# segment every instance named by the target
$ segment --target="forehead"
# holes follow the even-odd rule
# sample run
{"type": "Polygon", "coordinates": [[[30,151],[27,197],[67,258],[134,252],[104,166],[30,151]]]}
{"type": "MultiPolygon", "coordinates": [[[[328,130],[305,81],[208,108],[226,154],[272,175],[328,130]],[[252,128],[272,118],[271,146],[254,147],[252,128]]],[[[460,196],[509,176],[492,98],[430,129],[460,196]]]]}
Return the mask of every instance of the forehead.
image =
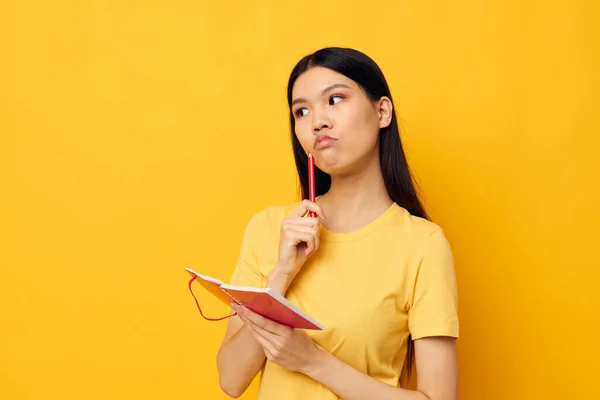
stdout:
{"type": "Polygon", "coordinates": [[[292,91],[292,100],[298,98],[307,98],[321,95],[321,91],[334,84],[343,84],[353,89],[358,89],[358,85],[352,80],[344,75],[330,69],[317,66],[319,67],[312,67],[300,75],[295,82],[292,91]]]}

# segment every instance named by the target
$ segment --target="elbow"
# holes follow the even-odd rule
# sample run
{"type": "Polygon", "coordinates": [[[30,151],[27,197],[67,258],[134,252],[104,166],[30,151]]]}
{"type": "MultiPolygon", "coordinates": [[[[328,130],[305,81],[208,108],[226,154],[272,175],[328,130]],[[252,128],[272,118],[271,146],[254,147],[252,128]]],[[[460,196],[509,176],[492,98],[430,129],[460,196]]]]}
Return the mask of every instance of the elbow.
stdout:
{"type": "Polygon", "coordinates": [[[232,388],[228,388],[227,386],[221,386],[221,390],[227,395],[232,398],[239,398],[243,393],[242,391],[236,390],[232,390],[232,388]]]}
{"type": "Polygon", "coordinates": [[[219,384],[222,391],[227,395],[232,398],[238,398],[245,392],[245,388],[243,388],[236,384],[230,380],[223,379],[221,376],[219,379],[219,384]]]}
{"type": "Polygon", "coordinates": [[[458,400],[458,398],[457,393],[447,392],[449,393],[434,393],[419,391],[419,392],[422,396],[422,400],[458,400]]]}
{"type": "Polygon", "coordinates": [[[247,387],[242,386],[240,379],[236,379],[235,374],[235,370],[232,375],[232,373],[227,373],[227,372],[218,361],[217,366],[219,378],[219,385],[221,390],[227,395],[232,398],[239,398],[245,391],[247,387]]]}

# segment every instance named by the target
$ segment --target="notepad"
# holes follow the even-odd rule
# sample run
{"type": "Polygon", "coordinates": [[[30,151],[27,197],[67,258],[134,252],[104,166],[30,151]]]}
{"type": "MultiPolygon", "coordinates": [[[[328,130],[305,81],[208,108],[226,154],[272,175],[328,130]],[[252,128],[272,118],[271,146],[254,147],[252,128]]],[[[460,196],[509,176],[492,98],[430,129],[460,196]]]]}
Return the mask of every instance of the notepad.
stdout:
{"type": "Polygon", "coordinates": [[[280,294],[270,288],[265,288],[245,287],[226,284],[214,278],[203,275],[189,268],[184,269],[209,292],[229,306],[233,302],[244,306],[268,319],[293,328],[315,330],[324,330],[323,326],[280,294]]]}

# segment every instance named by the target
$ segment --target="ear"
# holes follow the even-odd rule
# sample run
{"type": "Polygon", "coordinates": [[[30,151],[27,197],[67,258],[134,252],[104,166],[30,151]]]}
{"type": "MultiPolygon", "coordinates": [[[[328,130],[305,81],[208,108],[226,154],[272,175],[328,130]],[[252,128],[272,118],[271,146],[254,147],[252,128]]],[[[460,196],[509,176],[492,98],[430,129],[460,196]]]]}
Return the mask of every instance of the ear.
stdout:
{"type": "Polygon", "coordinates": [[[379,126],[380,129],[388,126],[391,122],[392,117],[393,113],[393,106],[391,100],[386,96],[382,96],[378,102],[379,126]]]}

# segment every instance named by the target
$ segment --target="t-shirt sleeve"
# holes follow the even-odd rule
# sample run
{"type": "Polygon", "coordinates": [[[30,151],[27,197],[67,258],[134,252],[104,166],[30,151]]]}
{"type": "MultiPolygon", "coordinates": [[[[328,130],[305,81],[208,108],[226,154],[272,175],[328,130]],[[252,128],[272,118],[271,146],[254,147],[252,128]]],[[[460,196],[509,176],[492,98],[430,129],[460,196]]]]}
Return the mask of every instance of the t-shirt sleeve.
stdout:
{"type": "Polygon", "coordinates": [[[252,287],[264,287],[266,284],[266,277],[260,272],[259,263],[256,251],[257,247],[256,244],[260,234],[259,229],[258,216],[254,215],[249,221],[246,226],[242,240],[238,259],[229,283],[233,285],[252,287]]]}
{"type": "Polygon", "coordinates": [[[428,237],[417,268],[412,298],[408,312],[408,326],[413,340],[429,336],[443,336],[458,337],[459,332],[457,287],[454,266],[453,256],[448,242],[442,230],[438,229],[428,237]]]}

